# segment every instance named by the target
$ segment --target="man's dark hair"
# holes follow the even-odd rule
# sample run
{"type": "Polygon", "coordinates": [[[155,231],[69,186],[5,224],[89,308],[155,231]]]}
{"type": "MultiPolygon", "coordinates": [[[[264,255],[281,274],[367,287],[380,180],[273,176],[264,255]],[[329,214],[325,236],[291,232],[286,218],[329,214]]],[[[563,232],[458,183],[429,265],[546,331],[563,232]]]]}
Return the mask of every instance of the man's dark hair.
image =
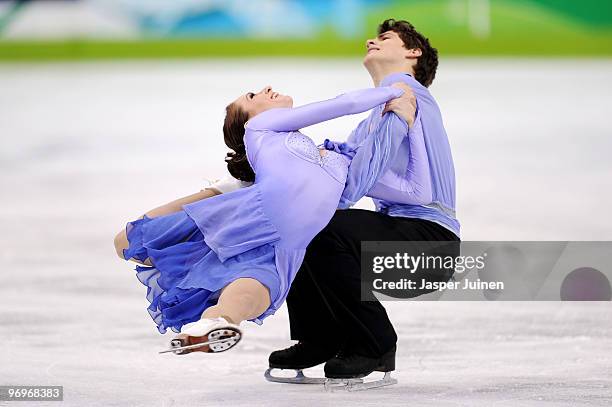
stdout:
{"type": "Polygon", "coordinates": [[[438,54],[437,49],[431,46],[428,39],[416,30],[412,24],[404,20],[387,19],[378,27],[378,35],[388,31],[392,31],[398,34],[407,49],[419,48],[423,54],[417,59],[417,63],[414,68],[415,72],[415,79],[427,88],[434,80],[438,64],[438,54]]]}

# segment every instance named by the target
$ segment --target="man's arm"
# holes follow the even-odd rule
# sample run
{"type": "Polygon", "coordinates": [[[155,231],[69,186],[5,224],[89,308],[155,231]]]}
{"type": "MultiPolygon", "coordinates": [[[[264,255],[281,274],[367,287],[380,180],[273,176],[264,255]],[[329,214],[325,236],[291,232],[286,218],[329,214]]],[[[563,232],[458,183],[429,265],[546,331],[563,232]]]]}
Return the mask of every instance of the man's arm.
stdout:
{"type": "MultiPolygon", "coordinates": [[[[411,89],[403,83],[392,85],[404,89],[404,93],[400,98],[394,99],[382,110],[383,118],[377,122],[377,127],[370,132],[369,126],[370,120],[360,123],[350,136],[350,141],[342,145],[336,145],[326,142],[326,147],[334,147],[352,158],[345,186],[339,206],[342,210],[355,204],[357,200],[366,195],[376,184],[381,176],[386,173],[389,166],[395,158],[397,153],[409,130],[408,123],[413,124],[415,119],[416,105],[416,100],[411,89]]],[[[372,114],[382,114],[376,111],[372,114]]]]}
{"type": "Polygon", "coordinates": [[[408,137],[409,148],[407,168],[400,175],[389,169],[377,182],[367,194],[368,197],[374,198],[401,204],[421,205],[431,203],[433,194],[430,167],[422,129],[421,116],[417,113],[414,126],[410,129],[408,137]]]}
{"type": "MultiPolygon", "coordinates": [[[[430,203],[432,199],[432,179],[422,125],[422,117],[419,111],[417,97],[407,83],[412,77],[405,76],[405,81],[393,84],[405,90],[404,96],[386,103],[385,111],[392,110],[409,122],[410,128],[407,140],[402,140],[405,146],[403,153],[407,153],[407,162],[405,167],[401,169],[390,167],[377,181],[370,191],[368,191],[367,196],[373,198],[397,203],[418,205],[430,203]],[[406,97],[410,97],[410,104],[402,103],[401,99],[406,97]],[[415,110],[405,109],[414,106],[415,110]]],[[[403,147],[401,143],[397,145],[398,150],[403,147]]],[[[380,127],[375,131],[381,131],[380,127]]]]}
{"type": "Polygon", "coordinates": [[[396,134],[407,134],[407,124],[394,113],[387,113],[385,118],[381,122],[381,130],[371,134],[352,152],[352,158],[349,168],[345,187],[338,208],[345,209],[353,205],[366,194],[375,185],[377,181],[386,171],[396,154],[403,137],[397,137],[396,134]]]}

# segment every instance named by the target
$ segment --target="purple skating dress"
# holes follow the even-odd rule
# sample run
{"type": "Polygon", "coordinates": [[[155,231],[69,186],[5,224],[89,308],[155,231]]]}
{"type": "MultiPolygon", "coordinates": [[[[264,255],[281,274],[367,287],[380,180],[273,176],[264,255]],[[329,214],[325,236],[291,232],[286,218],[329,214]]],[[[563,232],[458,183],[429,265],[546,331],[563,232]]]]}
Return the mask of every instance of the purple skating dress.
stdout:
{"type": "Polygon", "coordinates": [[[205,309],[216,304],[222,288],[238,278],[255,278],[270,290],[271,305],[265,312],[251,321],[261,324],[264,318],[275,313],[285,300],[295,275],[299,269],[309,243],[329,222],[342,199],[354,202],[366,193],[387,168],[387,164],[393,154],[392,146],[408,134],[407,124],[394,113],[385,114],[379,124],[383,130],[350,151],[340,152],[329,150],[322,157],[313,141],[298,131],[302,128],[345,115],[367,111],[388,101],[404,93],[396,87],[379,87],[346,93],[333,99],[294,108],[274,108],[253,117],[245,126],[244,138],[248,159],[257,177],[252,186],[184,205],[181,211],[154,218],[145,217],[128,223],[125,227],[130,246],[122,252],[126,260],[133,258],[142,262],[149,257],[153,267],[136,265],[137,277],[147,287],[148,311],[162,334],[169,328],[178,333],[183,325],[200,319],[205,309]],[[356,156],[363,167],[353,169],[360,175],[350,188],[350,197],[343,197],[349,165],[356,156]]]}

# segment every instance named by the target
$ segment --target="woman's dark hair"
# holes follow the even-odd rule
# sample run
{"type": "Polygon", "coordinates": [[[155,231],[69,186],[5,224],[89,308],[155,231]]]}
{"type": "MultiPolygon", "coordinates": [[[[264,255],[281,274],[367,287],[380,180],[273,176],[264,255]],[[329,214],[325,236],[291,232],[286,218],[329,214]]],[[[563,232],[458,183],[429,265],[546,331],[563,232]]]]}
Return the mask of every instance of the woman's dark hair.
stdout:
{"type": "Polygon", "coordinates": [[[255,174],[249,163],[246,155],[246,151],[244,143],[245,125],[249,118],[247,113],[238,106],[233,103],[226,107],[226,115],[223,127],[224,138],[225,144],[234,152],[228,152],[225,160],[227,164],[228,170],[233,177],[243,181],[253,182],[255,179],[255,174]]]}
{"type": "Polygon", "coordinates": [[[416,30],[412,24],[404,20],[387,19],[379,26],[378,31],[379,35],[385,32],[390,31],[397,33],[404,43],[405,48],[409,49],[418,48],[422,50],[422,55],[417,59],[417,63],[415,67],[415,79],[427,88],[434,80],[438,64],[438,54],[437,49],[431,46],[428,39],[416,30]]]}

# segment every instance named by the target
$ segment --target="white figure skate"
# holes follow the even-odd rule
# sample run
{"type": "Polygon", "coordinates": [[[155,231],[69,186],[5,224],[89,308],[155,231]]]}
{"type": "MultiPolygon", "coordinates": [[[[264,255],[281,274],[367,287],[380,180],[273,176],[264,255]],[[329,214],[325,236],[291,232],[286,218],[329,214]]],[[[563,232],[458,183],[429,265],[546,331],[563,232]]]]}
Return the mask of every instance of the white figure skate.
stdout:
{"type": "Polygon", "coordinates": [[[198,351],[201,352],[216,353],[225,351],[230,349],[238,343],[242,337],[242,332],[239,326],[229,322],[221,316],[217,318],[203,318],[197,321],[184,325],[181,329],[181,333],[171,340],[170,348],[158,353],[167,353],[171,352],[175,354],[180,355],[198,351]]]}

